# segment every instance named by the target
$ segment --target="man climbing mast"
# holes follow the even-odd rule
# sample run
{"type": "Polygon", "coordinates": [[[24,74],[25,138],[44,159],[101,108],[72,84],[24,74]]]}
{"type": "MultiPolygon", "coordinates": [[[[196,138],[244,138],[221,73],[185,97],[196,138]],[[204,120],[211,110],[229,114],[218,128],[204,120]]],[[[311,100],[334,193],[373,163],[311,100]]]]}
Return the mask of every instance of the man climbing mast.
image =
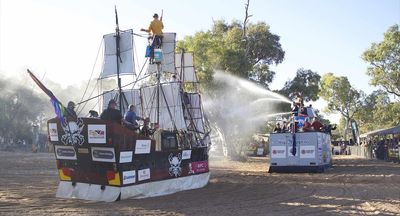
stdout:
{"type": "Polygon", "coordinates": [[[161,48],[162,40],[162,31],[164,27],[162,20],[162,14],[160,19],[158,19],[159,17],[157,13],[156,12],[153,16],[154,19],[151,22],[147,30],[142,28],[141,31],[144,31],[152,34],[151,38],[152,38],[151,48],[150,57],[150,63],[152,63],[152,61],[154,58],[154,49],[157,48],[161,48]]]}

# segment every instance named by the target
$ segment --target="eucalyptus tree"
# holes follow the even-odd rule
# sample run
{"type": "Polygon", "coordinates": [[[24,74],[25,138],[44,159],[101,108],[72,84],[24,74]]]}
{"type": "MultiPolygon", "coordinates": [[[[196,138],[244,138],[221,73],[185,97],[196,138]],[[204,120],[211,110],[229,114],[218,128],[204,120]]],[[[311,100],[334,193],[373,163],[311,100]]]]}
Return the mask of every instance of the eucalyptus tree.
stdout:
{"type": "Polygon", "coordinates": [[[339,112],[345,120],[345,128],[343,136],[347,140],[347,132],[349,124],[353,118],[356,113],[359,112],[362,107],[362,104],[365,93],[354,88],[351,85],[347,78],[343,76],[338,77],[333,75],[333,73],[328,73],[323,75],[321,81],[321,87],[320,96],[327,101],[328,104],[327,111],[334,112],[339,112]]]}
{"type": "Polygon", "coordinates": [[[372,77],[370,81],[372,85],[376,86],[380,86],[384,88],[387,92],[396,95],[398,98],[400,95],[400,36],[399,25],[394,25],[389,28],[384,34],[384,40],[378,43],[372,43],[371,47],[363,53],[362,58],[370,64],[367,70],[367,74],[372,77]]]}

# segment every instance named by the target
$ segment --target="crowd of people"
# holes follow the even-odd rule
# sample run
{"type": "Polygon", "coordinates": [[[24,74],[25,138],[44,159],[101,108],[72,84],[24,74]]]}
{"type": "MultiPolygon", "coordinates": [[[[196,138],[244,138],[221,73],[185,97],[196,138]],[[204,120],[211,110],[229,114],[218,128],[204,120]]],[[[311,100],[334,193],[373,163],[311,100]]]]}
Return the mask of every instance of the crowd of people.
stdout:
{"type": "MultiPolygon", "coordinates": [[[[107,121],[116,123],[121,124],[127,128],[139,132],[143,135],[147,136],[153,133],[150,127],[150,122],[149,118],[142,118],[136,114],[136,109],[134,105],[129,105],[128,110],[123,116],[120,110],[117,109],[117,104],[115,100],[111,99],[108,103],[107,108],[101,113],[100,117],[96,111],[92,110],[89,111],[89,118],[99,118],[107,121]],[[141,128],[138,121],[144,121],[141,128]]],[[[77,115],[75,111],[75,103],[71,101],[68,103],[64,117],[68,117],[77,118],[77,115]]]]}
{"type": "Polygon", "coordinates": [[[360,142],[360,145],[367,147],[370,149],[372,157],[378,159],[388,161],[400,161],[399,149],[400,145],[400,136],[394,136],[390,138],[384,137],[386,138],[379,138],[377,137],[366,140],[360,142]]]}
{"type": "Polygon", "coordinates": [[[336,125],[325,125],[321,123],[319,118],[315,116],[312,106],[305,107],[301,95],[297,94],[292,104],[292,114],[290,124],[286,120],[280,121],[282,122],[277,122],[273,132],[276,133],[281,133],[304,132],[325,132],[331,134],[331,131],[336,129],[336,125]]]}
{"type": "MultiPolygon", "coordinates": [[[[312,122],[310,122],[309,118],[306,118],[302,127],[300,127],[298,122],[295,121],[295,128],[296,132],[330,132],[331,131],[333,126],[323,125],[319,120],[317,117],[314,117],[312,122]]],[[[293,122],[289,123],[285,120],[284,119],[281,123],[277,122],[273,132],[276,133],[289,133],[293,132],[293,122]]]]}

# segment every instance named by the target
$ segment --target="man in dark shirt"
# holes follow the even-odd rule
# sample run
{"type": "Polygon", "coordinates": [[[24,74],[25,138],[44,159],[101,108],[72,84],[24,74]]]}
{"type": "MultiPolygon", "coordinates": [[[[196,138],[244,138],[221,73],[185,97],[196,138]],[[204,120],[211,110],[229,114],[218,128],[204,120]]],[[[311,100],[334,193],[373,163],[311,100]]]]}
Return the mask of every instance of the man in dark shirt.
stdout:
{"type": "Polygon", "coordinates": [[[75,109],[75,103],[71,101],[69,101],[67,105],[65,116],[66,117],[78,118],[77,117],[77,115],[74,109],[75,109]]]}
{"type": "Polygon", "coordinates": [[[122,116],[120,110],[116,109],[117,105],[115,101],[116,100],[111,99],[108,104],[108,108],[103,111],[100,117],[101,119],[109,121],[112,121],[116,123],[121,124],[122,118],[122,116]]]}
{"type": "Polygon", "coordinates": [[[273,132],[276,133],[281,133],[282,131],[281,126],[280,128],[280,123],[278,123],[280,122],[276,123],[276,127],[275,127],[273,132]]]}
{"type": "Polygon", "coordinates": [[[297,103],[293,102],[291,109],[292,107],[292,113],[294,116],[298,116],[299,112],[299,107],[297,103]]]}

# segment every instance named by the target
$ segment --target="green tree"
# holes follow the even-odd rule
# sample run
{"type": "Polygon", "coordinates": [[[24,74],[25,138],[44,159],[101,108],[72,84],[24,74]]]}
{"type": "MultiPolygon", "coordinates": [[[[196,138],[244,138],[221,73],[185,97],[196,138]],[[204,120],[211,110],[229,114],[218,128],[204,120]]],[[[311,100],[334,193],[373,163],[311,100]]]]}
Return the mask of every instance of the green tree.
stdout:
{"type": "Polygon", "coordinates": [[[380,86],[384,88],[387,92],[395,95],[400,97],[400,33],[398,24],[390,27],[384,35],[384,41],[377,43],[373,43],[369,49],[363,53],[362,58],[370,64],[367,70],[367,74],[371,77],[371,84],[375,86],[380,86]]]}
{"type": "Polygon", "coordinates": [[[18,140],[24,140],[28,143],[30,143],[32,136],[32,124],[44,124],[44,117],[51,112],[51,105],[46,98],[39,96],[35,92],[23,85],[8,79],[0,78],[0,84],[2,93],[0,96],[0,136],[2,139],[1,148],[13,148],[18,147],[18,140]]]}
{"type": "Polygon", "coordinates": [[[321,87],[320,96],[327,101],[328,105],[327,110],[330,112],[339,112],[345,120],[344,138],[347,139],[347,133],[349,124],[353,118],[353,116],[361,109],[364,95],[363,91],[359,91],[352,87],[347,78],[342,76],[340,77],[336,77],[331,73],[327,73],[322,77],[321,82],[321,87]]]}
{"type": "Polygon", "coordinates": [[[249,23],[246,29],[246,35],[243,36],[244,29],[242,24],[237,21],[228,24],[222,20],[214,22],[211,30],[198,32],[193,36],[186,36],[183,41],[178,41],[177,49],[183,49],[194,53],[196,64],[196,69],[199,75],[200,81],[210,85],[214,70],[224,70],[240,77],[255,81],[266,87],[272,80],[275,74],[269,66],[273,64],[278,64],[282,62],[284,58],[284,52],[279,41],[281,37],[270,32],[269,26],[265,22],[260,22],[256,24],[249,23]]]}
{"type": "Polygon", "coordinates": [[[311,70],[306,70],[302,68],[300,68],[299,70],[298,68],[296,75],[293,79],[294,80],[287,81],[284,86],[279,92],[289,97],[290,97],[292,93],[296,92],[301,93],[302,96],[304,101],[308,102],[309,101],[314,101],[318,100],[319,96],[318,96],[320,89],[320,81],[321,77],[318,73],[314,72],[311,70]]]}
{"type": "Polygon", "coordinates": [[[360,132],[363,133],[377,129],[383,126],[382,121],[382,116],[377,116],[377,111],[381,109],[381,107],[387,107],[390,103],[389,96],[388,98],[388,93],[382,90],[376,90],[378,91],[374,91],[363,100],[362,104],[362,108],[354,115],[354,119],[358,122],[360,132]]]}
{"type": "Polygon", "coordinates": [[[400,124],[400,102],[391,102],[389,97],[389,93],[383,90],[376,90],[366,97],[362,104],[361,109],[354,115],[354,119],[358,122],[360,132],[364,133],[375,130],[385,128],[392,127],[400,124]]]}

